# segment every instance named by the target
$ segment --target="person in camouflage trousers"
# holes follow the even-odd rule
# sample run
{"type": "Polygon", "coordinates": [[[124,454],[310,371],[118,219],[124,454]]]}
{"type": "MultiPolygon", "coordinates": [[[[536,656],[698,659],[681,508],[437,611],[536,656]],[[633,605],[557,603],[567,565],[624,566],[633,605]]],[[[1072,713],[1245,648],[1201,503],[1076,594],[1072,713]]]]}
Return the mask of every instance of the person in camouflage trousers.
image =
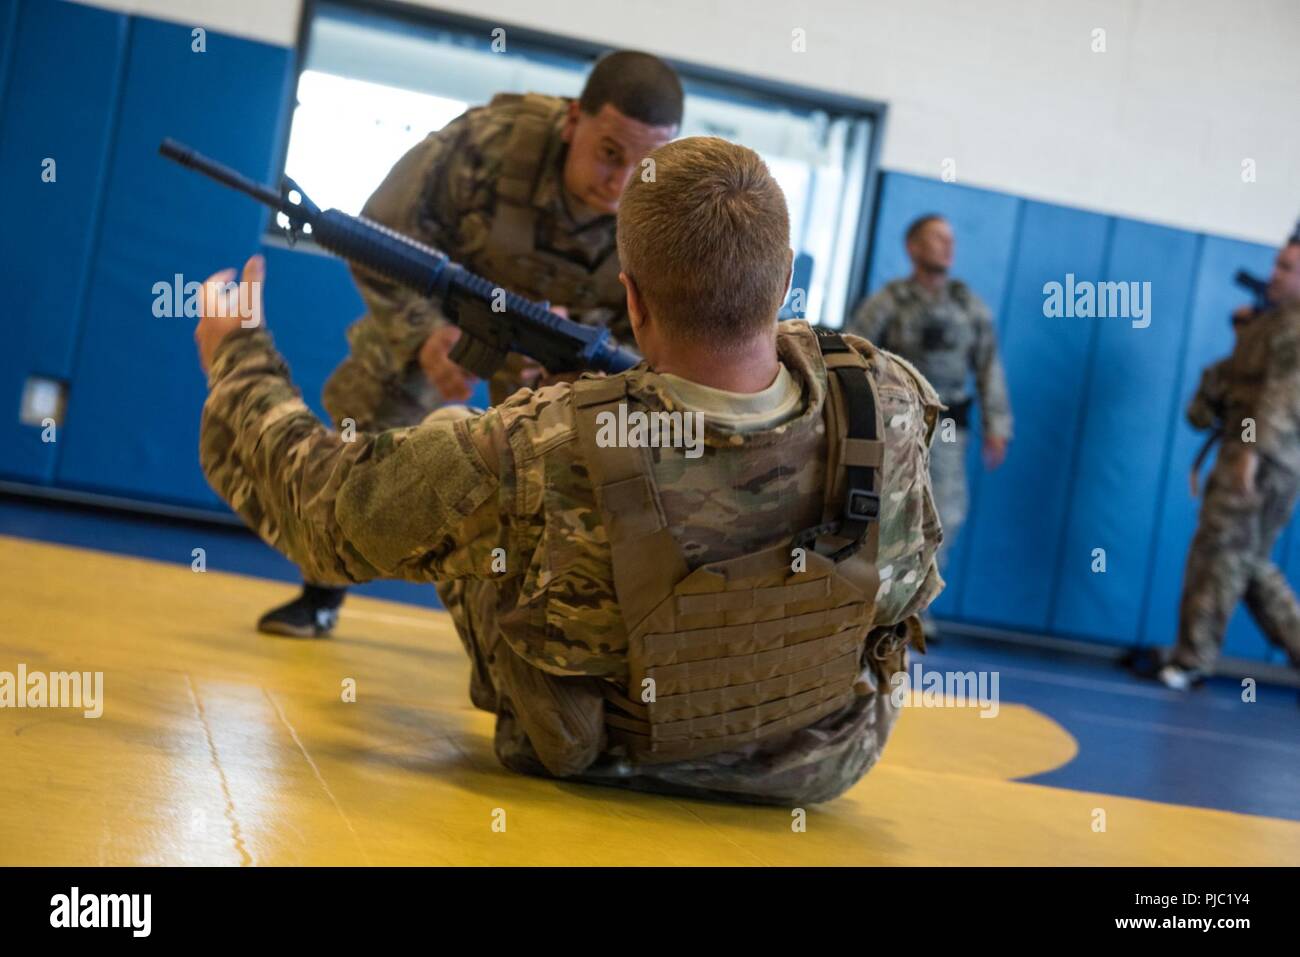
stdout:
{"type": "MultiPolygon", "coordinates": [[[[646,361],[627,373],[521,390],[484,414],[448,407],[413,426],[343,440],[319,424],[302,402],[264,328],[246,328],[207,309],[196,334],[210,389],[201,424],[201,463],[209,482],[254,530],[313,576],[358,582],[382,576],[426,582],[461,591],[451,614],[472,663],[472,702],[496,715],[495,752],[515,771],[646,790],[763,803],[793,804],[830,800],[874,766],[897,717],[889,682],[906,667],[907,642],[922,640],[917,617],[943,587],[934,559],[941,535],[929,488],[928,447],[941,410],[938,395],[909,363],[850,335],[834,362],[807,323],[776,321],[789,283],[792,258],[785,198],[757,153],[716,138],[689,138],[656,149],[657,178],[631,181],[621,201],[618,232],[631,329],[646,361]],[[786,653],[814,664],[769,688],[766,681],[734,687],[743,700],[724,717],[748,719],[768,708],[785,719],[755,726],[734,746],[669,761],[642,760],[616,724],[617,705],[638,693],[631,674],[640,635],[622,563],[630,553],[635,572],[662,577],[661,567],[626,544],[650,530],[682,558],[686,583],[726,562],[752,563],[773,554],[780,565],[779,603],[726,604],[729,627],[699,630],[703,612],[682,611],[684,631],[656,637],[684,663],[759,670],[786,653]],[[588,417],[611,396],[621,396],[626,411],[702,416],[697,441],[643,446],[628,437],[593,438],[588,417]],[[878,439],[848,439],[844,418],[866,413],[847,404],[846,365],[871,383],[878,439]],[[825,518],[844,514],[847,487],[876,504],[849,513],[868,517],[852,533],[825,518]],[[812,567],[830,570],[855,599],[830,606],[812,567]],[[814,716],[801,721],[793,702],[824,687],[839,689],[814,716]],[[707,658],[708,643],[723,633],[749,650],[738,658],[707,658]],[[644,482],[609,481],[612,464],[630,459],[643,468],[644,482]],[[823,656],[848,642],[851,660],[823,656]],[[829,626],[826,639],[807,639],[812,626],[829,626]],[[861,490],[848,464],[870,473],[861,490]],[[762,692],[767,704],[747,706],[745,696],[762,692]]],[[[245,268],[244,281],[261,283],[265,265],[255,256],[245,268]]],[[[680,601],[710,601],[694,584],[680,601]]],[[[226,271],[208,281],[215,290],[234,277],[226,271]]]]}
{"type": "MultiPolygon", "coordinates": [[[[1170,660],[1157,674],[1165,686],[1186,691],[1214,670],[1231,614],[1242,599],[1266,638],[1286,652],[1292,664],[1300,668],[1300,603],[1271,555],[1276,539],[1289,522],[1300,490],[1300,233],[1279,251],[1268,287],[1269,307],[1257,313],[1253,307],[1242,307],[1234,316],[1236,339],[1232,355],[1207,369],[1186,413],[1194,428],[1216,430],[1222,445],[1204,491],[1197,530],[1189,549],[1180,604],[1177,641],[1170,660]]],[[[1197,492],[1194,467],[1192,489],[1197,492]]]]}
{"type": "MultiPolygon", "coordinates": [[[[647,152],[674,136],[682,116],[683,92],[673,69],[651,55],[624,50],[605,56],[596,64],[579,99],[503,94],[484,107],[472,109],[423,140],[402,157],[364,207],[362,215],[448,254],[452,259],[514,293],[550,303],[579,322],[607,325],[618,339],[629,340],[614,233],[618,195],[647,152]]],[[[449,357],[460,331],[441,316],[437,303],[356,267],[352,274],[368,312],[348,330],[350,354],[325,383],[322,403],[338,427],[370,431],[415,424],[444,402],[465,402],[474,380],[449,357]]],[[[298,637],[329,635],[345,593],[342,581],[308,581],[297,598],[264,614],[257,624],[261,632],[298,637]]],[[[513,354],[488,385],[494,404],[543,373],[537,365],[513,354]]]]}
{"type": "Polygon", "coordinates": [[[950,224],[937,214],[927,214],[915,220],[905,232],[905,245],[914,268],[911,276],[890,282],[858,307],[845,329],[909,360],[927,377],[948,409],[931,452],[931,475],[944,535],[939,561],[941,570],[969,511],[966,466],[968,425],[973,399],[969,385],[972,371],[980,404],[984,461],[991,470],[1002,464],[1012,435],[1013,423],[1007,387],[990,310],[966,284],[948,277],[956,245],[950,224]]]}

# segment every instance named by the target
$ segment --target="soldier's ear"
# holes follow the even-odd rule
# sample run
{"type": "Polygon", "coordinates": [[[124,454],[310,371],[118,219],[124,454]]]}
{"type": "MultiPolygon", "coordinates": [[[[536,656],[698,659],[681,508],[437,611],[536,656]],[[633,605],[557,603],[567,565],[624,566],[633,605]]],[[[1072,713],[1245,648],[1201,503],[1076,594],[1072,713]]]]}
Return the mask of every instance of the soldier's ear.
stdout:
{"type": "Polygon", "coordinates": [[[620,272],[619,279],[625,288],[628,313],[631,326],[634,333],[643,327],[647,315],[642,297],[634,279],[625,272],[620,272]]]}
{"type": "Polygon", "coordinates": [[[580,113],[580,107],[578,99],[573,99],[569,103],[564,125],[561,132],[562,141],[567,144],[572,142],[575,129],[577,125],[580,113]]]}

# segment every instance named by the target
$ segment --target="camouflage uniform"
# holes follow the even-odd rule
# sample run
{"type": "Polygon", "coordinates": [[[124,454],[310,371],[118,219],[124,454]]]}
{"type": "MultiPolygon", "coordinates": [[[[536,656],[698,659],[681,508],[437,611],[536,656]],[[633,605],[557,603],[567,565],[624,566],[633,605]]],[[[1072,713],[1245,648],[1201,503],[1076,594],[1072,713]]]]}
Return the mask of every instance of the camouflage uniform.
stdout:
{"type": "MultiPolygon", "coordinates": [[[[570,209],[563,186],[563,170],[567,147],[560,136],[570,100],[530,94],[524,96],[503,94],[484,107],[471,109],[403,155],[365,206],[362,215],[442,251],[461,264],[513,292],[570,309],[573,320],[610,326],[616,337],[631,342],[615,242],[615,218],[611,215],[578,216],[570,209]]],[[[369,312],[348,329],[350,354],[325,383],[322,403],[337,426],[351,418],[359,430],[374,431],[417,424],[443,400],[418,363],[418,351],[436,326],[445,322],[437,303],[358,268],[352,275],[369,312]]],[[[499,402],[520,387],[524,359],[514,354],[488,384],[492,403],[499,402]]],[[[314,585],[339,586],[342,580],[305,578],[314,585]]]]}
{"type": "MultiPolygon", "coordinates": [[[[365,206],[362,215],[442,251],[462,265],[513,292],[569,309],[574,320],[607,326],[623,341],[631,342],[618,266],[614,215],[580,215],[570,208],[562,182],[567,147],[561,136],[569,100],[530,94],[497,96],[488,106],[472,109],[422,141],[401,158],[365,206]]],[[[443,401],[418,364],[418,350],[442,319],[437,303],[357,268],[352,275],[369,311],[347,331],[351,354],[324,385],[323,405],[337,424],[349,417],[366,431],[416,424],[443,401]]],[[[521,358],[516,356],[491,382],[492,402],[499,402],[520,386],[521,358]]]]}
{"type": "Polygon", "coordinates": [[[941,428],[931,451],[931,471],[934,493],[945,536],[939,557],[940,569],[945,567],[948,552],[966,518],[968,507],[966,470],[967,418],[971,401],[969,377],[974,370],[985,435],[1012,438],[1012,418],[1004,373],[998,353],[995,330],[989,308],[962,282],[951,279],[938,297],[933,297],[911,278],[894,280],[862,303],[845,329],[909,360],[929,380],[949,410],[955,428],[941,428]]]}
{"type": "Polygon", "coordinates": [[[1232,612],[1242,599],[1267,639],[1285,650],[1293,663],[1300,666],[1300,605],[1280,569],[1270,559],[1276,539],[1289,522],[1300,488],[1300,308],[1268,311],[1238,327],[1233,355],[1207,369],[1186,413],[1191,424],[1200,430],[1220,425],[1223,444],[1205,489],[1198,526],[1187,558],[1174,663],[1188,669],[1212,672],[1232,612]],[[1246,450],[1253,450],[1259,459],[1255,491],[1248,495],[1237,490],[1233,470],[1246,450]]]}
{"type": "MultiPolygon", "coordinates": [[[[201,463],[211,484],[263,538],[313,575],[357,582],[381,576],[439,583],[442,592],[456,591],[455,621],[472,663],[471,696],[476,705],[497,714],[496,751],[510,769],[645,789],[771,803],[827,800],[853,784],[876,762],[897,714],[889,696],[888,677],[905,666],[905,645],[869,665],[876,687],[805,728],[707,758],[654,765],[631,764],[607,741],[604,700],[611,688],[628,693],[628,634],[614,588],[611,547],[576,433],[575,390],[569,383],[518,393],[484,415],[442,409],[415,427],[359,436],[350,444],[323,428],[303,405],[265,331],[240,329],[223,342],[213,363],[201,434],[201,463]]],[[[785,541],[822,518],[827,499],[826,371],[807,324],[783,322],[778,341],[780,359],[802,392],[793,418],[770,429],[734,432],[705,424],[703,458],[688,463],[683,449],[654,449],[653,468],[667,527],[693,565],[785,541]]],[[[875,605],[869,625],[907,622],[908,635],[920,634],[915,618],[943,587],[933,560],[940,534],[926,473],[928,444],[939,410],[938,398],[911,366],[852,337],[846,341],[868,358],[885,427],[875,605]]],[[[670,411],[676,406],[667,379],[641,366],[624,375],[629,396],[649,409],[670,411]]]]}

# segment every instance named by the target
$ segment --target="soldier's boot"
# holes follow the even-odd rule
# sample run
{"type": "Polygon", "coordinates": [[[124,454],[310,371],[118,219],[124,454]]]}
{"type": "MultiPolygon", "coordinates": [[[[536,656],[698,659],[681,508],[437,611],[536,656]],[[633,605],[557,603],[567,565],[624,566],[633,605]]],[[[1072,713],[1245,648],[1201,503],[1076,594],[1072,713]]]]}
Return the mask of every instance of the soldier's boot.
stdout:
{"type": "Polygon", "coordinates": [[[301,638],[328,637],[337,624],[339,608],[343,602],[347,589],[343,587],[317,586],[304,583],[302,591],[295,599],[264,614],[257,623],[257,630],[266,634],[301,638]]]}
{"type": "Polygon", "coordinates": [[[1166,687],[1178,691],[1188,691],[1200,686],[1205,682],[1207,675],[1198,669],[1184,667],[1171,662],[1160,669],[1156,675],[1157,680],[1166,687]]]}
{"type": "Polygon", "coordinates": [[[1150,680],[1156,679],[1161,669],[1166,663],[1165,656],[1160,648],[1139,646],[1132,649],[1120,659],[1120,665],[1126,668],[1137,677],[1150,680]]]}

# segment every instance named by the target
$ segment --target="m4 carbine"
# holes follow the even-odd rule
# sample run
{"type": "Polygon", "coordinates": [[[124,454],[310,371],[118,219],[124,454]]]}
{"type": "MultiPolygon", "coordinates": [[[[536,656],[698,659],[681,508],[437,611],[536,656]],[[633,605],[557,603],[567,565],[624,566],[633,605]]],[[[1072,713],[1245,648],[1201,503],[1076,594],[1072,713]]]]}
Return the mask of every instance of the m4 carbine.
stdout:
{"type": "Polygon", "coordinates": [[[324,249],[368,271],[428,297],[438,297],[444,315],[463,331],[448,357],[482,379],[493,375],[512,351],[533,358],[552,374],[588,370],[617,374],[641,361],[634,352],[616,345],[605,328],[580,324],[550,311],[548,304],[534,302],[508,291],[452,262],[448,256],[378,223],[331,208],[321,212],[291,178],[284,177],[280,191],[263,186],[169,138],[160,143],[160,154],[260,201],[286,217],[291,242],[305,233],[324,249]]]}
{"type": "Polygon", "coordinates": [[[1250,293],[1252,297],[1252,305],[1255,316],[1269,309],[1268,288],[1269,284],[1268,280],[1257,277],[1243,269],[1237,271],[1234,277],[1234,284],[1250,293]]]}
{"type": "MultiPolygon", "coordinates": [[[[1236,285],[1250,292],[1252,299],[1253,317],[1267,311],[1272,305],[1268,293],[1269,281],[1254,275],[1243,269],[1236,272],[1233,280],[1236,285]]],[[[1296,228],[1287,240],[1287,245],[1300,243],[1300,220],[1297,220],[1296,228]]]]}

